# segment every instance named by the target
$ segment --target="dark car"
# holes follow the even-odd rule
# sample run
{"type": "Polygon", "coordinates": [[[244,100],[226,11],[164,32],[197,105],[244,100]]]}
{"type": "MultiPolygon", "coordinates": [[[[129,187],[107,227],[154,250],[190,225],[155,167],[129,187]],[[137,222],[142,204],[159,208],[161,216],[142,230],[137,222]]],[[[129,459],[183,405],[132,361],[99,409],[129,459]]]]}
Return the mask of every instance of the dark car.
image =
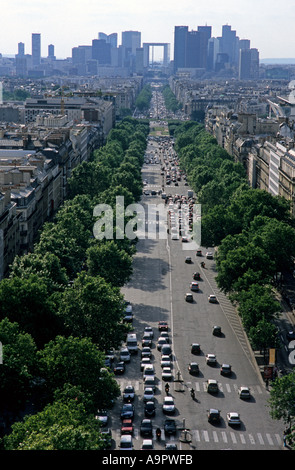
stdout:
{"type": "Polygon", "coordinates": [[[193,375],[198,375],[199,373],[199,365],[197,363],[193,362],[191,362],[188,367],[189,373],[193,375]]]}
{"type": "Polygon", "coordinates": [[[129,402],[134,400],[135,395],[135,391],[133,386],[132,385],[128,385],[124,388],[123,395],[123,400],[129,402]]]}
{"type": "Polygon", "coordinates": [[[150,417],[156,416],[155,415],[156,410],[155,406],[155,403],[152,401],[148,401],[147,403],[146,401],[144,408],[145,416],[150,417]]]}
{"type": "Polygon", "coordinates": [[[167,321],[159,321],[158,324],[158,330],[161,331],[168,331],[168,325],[167,321]]]}
{"type": "Polygon", "coordinates": [[[200,344],[198,343],[192,343],[191,346],[191,353],[194,354],[199,354],[200,352],[200,344]]]}
{"type": "Polygon", "coordinates": [[[211,423],[216,423],[220,422],[220,411],[216,409],[209,409],[208,412],[208,422],[211,423]]]}
{"type": "Polygon", "coordinates": [[[232,371],[231,369],[231,365],[227,364],[222,364],[221,368],[220,369],[220,373],[221,375],[230,376],[232,371]]]}
{"type": "Polygon", "coordinates": [[[140,430],[140,434],[143,436],[151,436],[153,435],[153,431],[152,422],[150,419],[144,419],[141,421],[140,430]]]}
{"type": "Polygon", "coordinates": [[[113,371],[116,375],[123,374],[125,370],[125,365],[123,361],[118,363],[117,363],[115,367],[114,366],[113,371]]]}
{"type": "Polygon", "coordinates": [[[167,435],[172,435],[176,434],[177,429],[176,427],[176,423],[174,419],[166,419],[164,422],[164,433],[167,435]]]}
{"type": "Polygon", "coordinates": [[[121,419],[133,419],[134,415],[134,406],[130,403],[125,403],[127,404],[123,404],[121,411],[121,419]]]}
{"type": "Polygon", "coordinates": [[[196,280],[200,280],[201,278],[200,273],[199,272],[195,272],[193,275],[193,279],[196,280]]]}
{"type": "Polygon", "coordinates": [[[289,331],[288,332],[286,335],[287,340],[292,341],[290,340],[295,340],[295,331],[293,330],[289,331]]]}
{"type": "Polygon", "coordinates": [[[221,336],[221,327],[219,326],[214,326],[212,330],[212,334],[216,336],[221,336]]]}

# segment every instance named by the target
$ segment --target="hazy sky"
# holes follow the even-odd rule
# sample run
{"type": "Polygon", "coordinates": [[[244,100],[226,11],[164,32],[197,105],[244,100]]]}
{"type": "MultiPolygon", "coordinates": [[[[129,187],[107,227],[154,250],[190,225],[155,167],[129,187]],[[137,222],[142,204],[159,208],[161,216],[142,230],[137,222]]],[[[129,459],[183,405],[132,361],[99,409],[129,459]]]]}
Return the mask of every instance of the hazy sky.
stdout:
{"type": "Polygon", "coordinates": [[[221,35],[222,25],[227,24],[231,25],[241,39],[251,39],[251,46],[259,49],[261,58],[288,58],[295,57],[295,0],[206,0],[202,2],[197,0],[148,0],[143,3],[141,0],[1,0],[0,53],[5,54],[16,54],[18,42],[25,42],[25,53],[31,54],[31,33],[41,33],[41,54],[46,57],[48,44],[54,44],[57,58],[71,57],[71,48],[80,45],[91,45],[92,39],[98,38],[98,32],[118,33],[118,45],[121,45],[121,31],[135,30],[141,32],[142,42],[167,42],[171,44],[171,58],[173,58],[174,25],[187,25],[191,31],[201,25],[212,25],[212,36],[216,37],[221,35]]]}

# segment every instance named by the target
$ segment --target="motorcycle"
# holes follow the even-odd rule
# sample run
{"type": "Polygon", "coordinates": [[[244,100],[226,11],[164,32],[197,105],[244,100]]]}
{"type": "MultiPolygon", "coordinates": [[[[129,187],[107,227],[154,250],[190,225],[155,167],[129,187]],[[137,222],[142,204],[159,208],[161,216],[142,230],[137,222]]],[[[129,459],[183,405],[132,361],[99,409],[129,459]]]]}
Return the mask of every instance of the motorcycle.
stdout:
{"type": "Polygon", "coordinates": [[[162,429],[158,428],[156,430],[156,436],[158,441],[160,441],[161,437],[161,430],[162,429]]]}
{"type": "Polygon", "coordinates": [[[165,391],[168,396],[169,390],[170,388],[168,382],[165,386],[165,391]]]}
{"type": "Polygon", "coordinates": [[[202,262],[200,264],[202,268],[205,268],[205,264],[206,263],[202,262]]]}
{"type": "Polygon", "coordinates": [[[195,393],[194,389],[191,389],[191,393],[190,391],[192,399],[194,400],[195,398],[195,393]]]}

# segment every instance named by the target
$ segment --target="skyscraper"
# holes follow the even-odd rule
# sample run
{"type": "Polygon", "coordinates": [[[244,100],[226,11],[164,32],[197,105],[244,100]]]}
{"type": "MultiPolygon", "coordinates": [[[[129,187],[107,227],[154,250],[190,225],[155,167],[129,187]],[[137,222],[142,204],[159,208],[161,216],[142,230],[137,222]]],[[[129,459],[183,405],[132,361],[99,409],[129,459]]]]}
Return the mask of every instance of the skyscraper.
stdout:
{"type": "Polygon", "coordinates": [[[131,54],[135,56],[136,54],[136,49],[141,48],[141,33],[137,31],[126,31],[122,32],[122,46],[126,47],[126,48],[131,54]]]}
{"type": "Polygon", "coordinates": [[[200,47],[199,55],[200,59],[199,63],[201,68],[208,69],[208,51],[209,39],[211,38],[212,28],[211,26],[198,26],[199,38],[199,49],[200,47]]]}
{"type": "Polygon", "coordinates": [[[188,26],[175,26],[174,33],[174,69],[175,73],[179,68],[184,68],[186,65],[186,48],[187,40],[188,26]]]}
{"type": "Polygon", "coordinates": [[[35,66],[40,65],[41,61],[41,35],[38,33],[32,33],[32,60],[33,66],[35,66]]]}

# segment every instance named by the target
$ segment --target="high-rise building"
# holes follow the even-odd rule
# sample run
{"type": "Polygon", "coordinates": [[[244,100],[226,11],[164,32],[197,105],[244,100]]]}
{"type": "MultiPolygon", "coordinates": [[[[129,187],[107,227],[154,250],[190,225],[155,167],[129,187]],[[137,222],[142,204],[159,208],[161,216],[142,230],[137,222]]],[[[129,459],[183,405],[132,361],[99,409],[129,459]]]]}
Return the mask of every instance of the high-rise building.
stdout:
{"type": "Polygon", "coordinates": [[[93,40],[92,41],[92,59],[97,60],[99,64],[105,64],[103,65],[111,64],[111,45],[104,40],[102,39],[95,39],[93,40]]]}
{"type": "Polygon", "coordinates": [[[198,31],[188,31],[187,34],[185,52],[185,67],[188,68],[199,68],[200,66],[200,35],[198,31]]]}
{"type": "Polygon", "coordinates": [[[188,29],[188,26],[175,26],[174,33],[174,69],[175,73],[179,68],[184,68],[186,65],[186,49],[188,29]]]}
{"type": "Polygon", "coordinates": [[[199,38],[199,48],[200,48],[199,52],[200,62],[199,60],[200,65],[199,66],[207,70],[208,68],[208,51],[209,39],[211,38],[212,28],[211,26],[198,26],[199,38]]]}
{"type": "Polygon", "coordinates": [[[230,25],[223,25],[222,28],[222,37],[220,38],[221,44],[221,53],[226,54],[227,54],[228,58],[228,63],[231,65],[237,65],[238,57],[238,53],[237,49],[238,45],[238,39],[236,35],[236,31],[232,30],[230,25]]]}
{"type": "Polygon", "coordinates": [[[106,41],[106,43],[112,44],[111,45],[111,47],[116,48],[117,48],[117,33],[112,33],[108,35],[102,32],[99,32],[98,35],[98,39],[102,39],[106,41]]]}
{"type": "Polygon", "coordinates": [[[32,33],[32,56],[33,66],[37,66],[40,65],[41,61],[41,34],[37,33],[32,33]]]}
{"type": "Polygon", "coordinates": [[[141,32],[135,31],[126,31],[122,32],[122,46],[124,46],[134,57],[136,54],[136,49],[141,48],[141,32]]]}
{"type": "Polygon", "coordinates": [[[54,51],[55,49],[53,44],[49,44],[51,45],[48,45],[48,58],[54,60],[55,58],[55,53],[54,51]]]}
{"type": "Polygon", "coordinates": [[[18,45],[18,57],[24,57],[25,53],[25,44],[23,42],[19,42],[18,45]]]}

